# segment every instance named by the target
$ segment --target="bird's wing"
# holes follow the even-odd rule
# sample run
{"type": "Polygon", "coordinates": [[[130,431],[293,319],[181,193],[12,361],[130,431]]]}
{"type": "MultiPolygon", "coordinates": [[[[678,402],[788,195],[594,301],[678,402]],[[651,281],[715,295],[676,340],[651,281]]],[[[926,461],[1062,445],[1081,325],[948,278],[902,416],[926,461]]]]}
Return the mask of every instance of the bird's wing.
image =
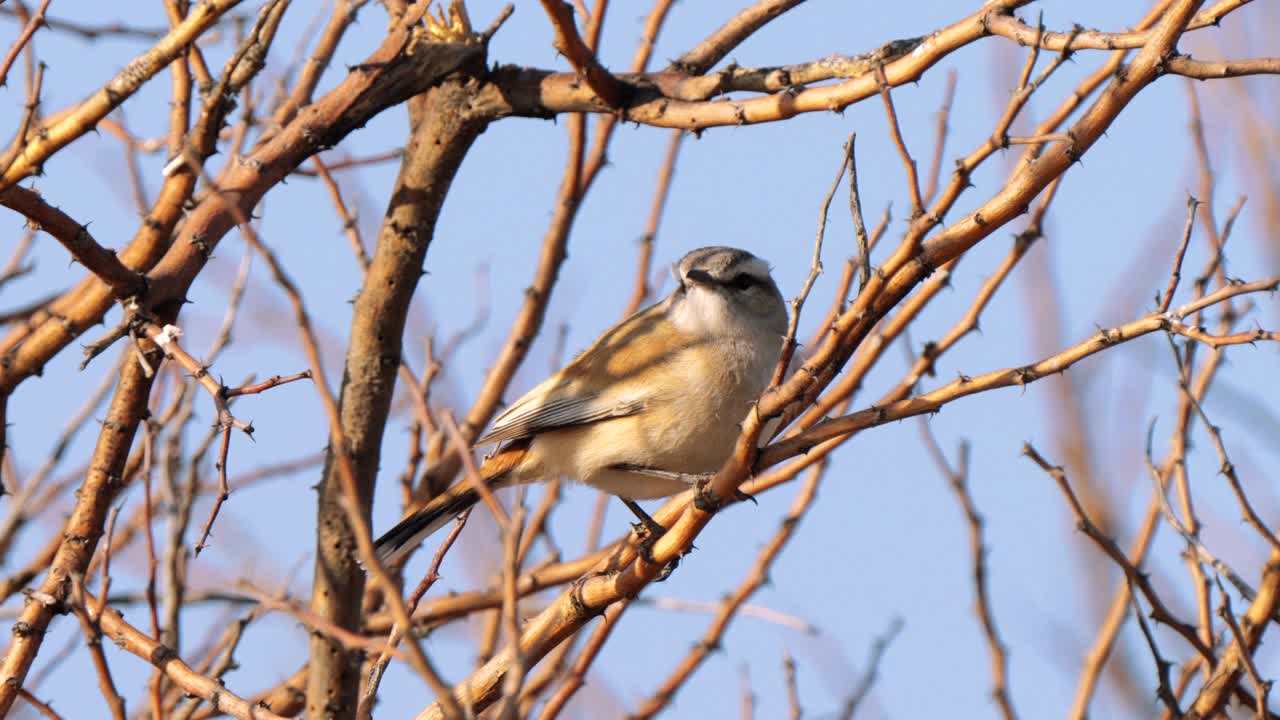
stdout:
{"type": "Polygon", "coordinates": [[[641,397],[630,397],[605,399],[595,395],[574,393],[563,389],[546,390],[540,386],[515,403],[496,419],[490,431],[475,442],[478,446],[531,436],[541,432],[635,414],[645,407],[645,399],[641,397]]]}
{"type": "MultiPolygon", "coordinates": [[[[531,390],[496,418],[489,432],[476,441],[477,446],[526,437],[541,432],[636,414],[659,396],[655,390],[626,392],[618,389],[619,379],[630,375],[635,380],[663,365],[689,342],[686,337],[677,332],[659,333],[654,331],[663,318],[665,303],[659,303],[637,313],[605,333],[589,348],[571,362],[567,368],[531,390]]],[[[633,387],[643,387],[645,382],[628,383],[633,387]]]]}

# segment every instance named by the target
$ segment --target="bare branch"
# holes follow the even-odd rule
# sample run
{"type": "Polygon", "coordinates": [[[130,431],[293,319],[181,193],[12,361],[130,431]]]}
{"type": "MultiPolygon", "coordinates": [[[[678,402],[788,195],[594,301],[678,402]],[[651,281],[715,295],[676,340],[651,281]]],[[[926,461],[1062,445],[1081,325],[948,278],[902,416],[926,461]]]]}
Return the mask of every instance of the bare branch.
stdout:
{"type": "Polygon", "coordinates": [[[601,65],[592,49],[585,43],[578,32],[568,5],[560,0],[541,0],[541,4],[551,21],[556,33],[555,47],[570,63],[578,75],[599,98],[607,108],[621,108],[625,101],[622,87],[613,76],[601,65]]]}

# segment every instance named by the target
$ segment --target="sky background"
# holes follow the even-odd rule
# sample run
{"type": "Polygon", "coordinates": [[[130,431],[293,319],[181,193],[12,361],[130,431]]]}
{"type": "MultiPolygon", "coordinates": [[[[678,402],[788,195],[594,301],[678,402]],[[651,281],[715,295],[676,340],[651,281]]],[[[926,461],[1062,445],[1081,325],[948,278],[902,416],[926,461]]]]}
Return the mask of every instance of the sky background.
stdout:
{"type": "MultiPolygon", "coordinates": [[[[805,717],[831,716],[860,677],[870,645],[898,617],[905,624],[886,652],[862,718],[992,717],[990,664],[973,608],[967,529],[955,497],[922,448],[919,422],[912,419],[859,435],[838,451],[814,506],[752,603],[794,616],[817,628],[814,634],[744,615],[667,711],[670,718],[711,717],[737,707],[743,668],[749,673],[761,719],[785,715],[782,656],[793,653],[805,717]]],[[[1036,359],[1033,337],[1061,312],[1060,348],[1148,311],[1165,282],[1197,171],[1188,129],[1188,83],[1169,77],[1144,90],[1062,184],[1040,241],[984,313],[981,333],[964,338],[922,387],[1036,359]]],[[[1056,485],[1019,453],[1027,440],[1056,462],[1065,460],[1054,441],[1061,420],[1049,381],[959,400],[929,421],[952,460],[961,439],[972,443],[971,491],[986,521],[990,597],[1010,658],[1011,699],[1023,717],[1055,717],[1069,707],[1082,661],[1119,574],[1108,567],[1103,583],[1085,572],[1098,550],[1077,531],[1056,485]]],[[[813,114],[776,124],[710,130],[683,145],[655,250],[655,275],[692,248],[710,244],[738,245],[768,260],[785,295],[795,294],[807,272],[818,212],[849,132],[856,132],[862,206],[870,224],[892,203],[894,219],[876,263],[900,237],[909,204],[903,168],[890,141],[883,106],[874,98],[838,114],[813,114]]],[[[533,270],[564,163],[566,123],[512,118],[491,125],[467,156],[445,204],[408,325],[405,347],[411,366],[420,370],[425,336],[450,337],[487,304],[490,318],[481,335],[462,346],[437,387],[436,400],[468,406],[509,327],[533,270]]],[[[619,318],[632,288],[635,256],[670,131],[624,124],[578,219],[543,331],[507,396],[512,400],[550,372],[559,328],[566,327],[565,349],[576,353],[619,318]]],[[[1151,494],[1141,455],[1147,424],[1154,419],[1157,457],[1163,456],[1177,403],[1173,363],[1164,338],[1155,334],[1083,363],[1070,372],[1083,391],[1101,479],[1126,546],[1151,494]]],[[[212,547],[190,565],[197,588],[231,588],[240,577],[309,598],[317,470],[266,482],[232,496],[215,526],[212,547]]],[[[266,196],[260,233],[300,284],[323,340],[329,385],[336,390],[359,272],[323,185],[298,176],[266,196]]],[[[972,12],[977,2],[811,0],[769,25],[731,54],[743,66],[784,64],[871,50],[889,40],[927,34],[972,12]]],[[[925,172],[948,68],[959,72],[944,169],[985,140],[1026,57],[1010,41],[992,37],[963,49],[893,96],[907,144],[925,172]]],[[[1205,409],[1222,428],[1233,460],[1263,519],[1279,520],[1273,475],[1280,390],[1276,346],[1236,347],[1205,409]]],[[[582,718],[636,707],[672,669],[711,617],[638,605],[626,612],[573,709],[582,718]]],[[[648,588],[642,598],[711,602],[739,583],[800,487],[792,483],[719,515],[669,581],[648,588]]],[[[51,160],[34,185],[111,247],[125,244],[137,227],[120,142],[105,133],[86,136],[51,160]]],[[[69,349],[12,396],[9,438],[22,478],[42,461],[65,420],[111,369],[111,355],[78,372],[79,353],[69,349]]],[[[233,438],[231,476],[323,449],[327,428],[315,392],[300,382],[238,403],[235,413],[254,422],[257,443],[233,438]]],[[[232,347],[214,368],[228,383],[306,368],[286,301],[257,262],[232,347]]],[[[1215,209],[1220,219],[1254,180],[1235,124],[1246,92],[1275,118],[1277,81],[1198,84],[1218,181],[1215,209]]],[[[47,63],[44,108],[57,110],[86,96],[148,46],[138,39],[86,41],[45,30],[34,41],[47,63]]],[[[1206,435],[1197,428],[1190,466],[1208,546],[1255,582],[1265,548],[1239,524],[1206,435]]],[[[271,615],[245,639],[227,684],[245,696],[275,684],[296,670],[306,655],[306,631],[288,616],[271,615]]],[[[951,327],[1024,225],[1015,221],[968,253],[943,294],[911,329],[912,352],[951,327]]],[[[245,243],[233,232],[220,243],[181,317],[187,350],[200,357],[215,333],[245,243]]],[[[524,2],[492,41],[489,61],[565,69],[540,6],[524,2]]],[[[432,595],[475,588],[497,571],[496,529],[479,511],[446,562],[432,595]]],[[[1277,231],[1251,200],[1229,243],[1227,273],[1252,281],[1278,272],[1277,231]]],[[[1183,48],[1203,57],[1270,55],[1248,31],[1278,20],[1275,7],[1260,3],[1184,41],[1183,48]]],[[[677,3],[654,51],[654,66],[676,57],[732,15],[730,3],[677,3]]],[[[1139,19],[1149,3],[1128,1],[1036,4],[1049,28],[1123,29],[1139,19]]],[[[60,664],[36,690],[69,719],[104,713],[81,653],[60,664]]],[[[15,307],[83,276],[57,243],[41,235],[34,274],[0,291],[0,309],[15,307]]],[[[842,188],[827,223],[826,268],[800,325],[803,338],[825,309],[854,241],[842,188]]],[[[387,163],[338,175],[370,249],[397,166],[387,163]]],[[[400,514],[395,479],[406,455],[410,415],[400,402],[387,430],[373,527],[385,530],[400,514]]],[[[329,2],[297,2],[289,12],[259,88],[266,88],[328,16],[329,2]]],[[[627,68],[650,5],[619,0],[609,8],[600,56],[609,68],[627,68]]],[[[1194,618],[1179,546],[1165,528],[1151,555],[1154,580],[1180,617],[1194,618]]],[[[50,16],[157,26],[163,17],[159,4],[56,1],[50,16]]],[[[327,157],[364,156],[399,147],[406,135],[405,110],[395,107],[356,132],[327,157]]],[[[424,643],[449,681],[470,671],[479,622],[451,625],[424,643]]],[[[343,42],[321,92],[377,46],[387,25],[383,9],[371,4],[343,42]]],[[[166,133],[169,81],[154,80],[123,107],[130,129],[143,138],[166,133]]],[[[1107,56],[1084,50],[1033,99],[1015,133],[1042,117],[1107,56]]],[[[430,702],[430,693],[399,663],[386,678],[377,717],[406,717],[430,702]]],[[[596,492],[573,487],[551,528],[567,555],[582,547],[596,492]]],[[[897,382],[908,363],[901,342],[889,350],[854,405],[864,407],[897,382]]],[[[950,220],[991,197],[1018,152],[987,162],[950,220]]],[[[10,552],[6,573],[42,544],[74,502],[69,492],[10,552]]],[[[149,667],[108,644],[113,670],[132,708],[149,667]]],[[[1155,702],[1151,661],[1131,621],[1122,637],[1145,697],[1155,702]]],[[[114,590],[138,589],[145,579],[145,558],[139,546],[113,563],[114,590]]],[[[24,93],[19,63],[0,92],[3,127],[16,128],[24,93]]],[[[1093,707],[1096,718],[1140,712],[1105,677],[1093,707]]],[[[184,652],[191,652],[220,610],[203,606],[184,615],[184,652]]],[[[44,643],[36,673],[80,632],[63,617],[44,643]]],[[[89,456],[93,425],[80,434],[60,471],[69,472],[89,456]]],[[[0,215],[4,257],[23,234],[20,216],[0,215]]],[[[1263,294],[1254,317],[1269,330],[1280,324],[1276,301],[1263,294]]],[[[605,538],[623,533],[629,516],[617,502],[609,505],[605,538]]],[[[160,187],[161,154],[142,157],[147,192],[160,187]]],[[[475,24],[486,26],[501,4],[476,0],[468,6],[475,24]]],[[[1198,228],[1187,259],[1188,278],[1208,257],[1198,228]]],[[[1162,630],[1157,636],[1166,657],[1187,658],[1186,645],[1162,630]]],[[[1270,642],[1259,656],[1263,674],[1278,674],[1270,642]]],[[[417,581],[431,553],[418,553],[406,574],[417,581]]],[[[199,398],[197,432],[213,417],[211,404],[199,398]]],[[[221,67],[227,46],[209,47],[210,66],[221,67]]],[[[126,514],[141,500],[136,488],[124,500],[126,514]]],[[[139,606],[125,615],[144,626],[145,610],[139,606]]],[[[0,24],[11,38],[19,26],[8,16],[0,24]]],[[[524,606],[531,616],[551,594],[524,606]]]]}

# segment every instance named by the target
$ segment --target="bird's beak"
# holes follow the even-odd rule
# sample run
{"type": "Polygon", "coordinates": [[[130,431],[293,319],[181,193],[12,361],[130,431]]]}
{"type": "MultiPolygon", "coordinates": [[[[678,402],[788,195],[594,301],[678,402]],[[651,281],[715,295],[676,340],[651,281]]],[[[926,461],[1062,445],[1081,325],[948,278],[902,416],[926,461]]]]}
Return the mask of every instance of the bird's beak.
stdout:
{"type": "Polygon", "coordinates": [[[711,286],[717,285],[713,277],[704,271],[695,269],[686,273],[686,278],[698,285],[711,286]]]}

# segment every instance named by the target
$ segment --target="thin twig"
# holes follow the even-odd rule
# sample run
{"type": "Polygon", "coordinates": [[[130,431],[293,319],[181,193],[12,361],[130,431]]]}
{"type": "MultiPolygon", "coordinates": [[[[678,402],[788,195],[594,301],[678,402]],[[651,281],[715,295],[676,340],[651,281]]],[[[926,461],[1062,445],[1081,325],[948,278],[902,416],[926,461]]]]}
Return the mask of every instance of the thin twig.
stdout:
{"type": "Polygon", "coordinates": [[[62,716],[55,712],[50,705],[37,699],[33,694],[24,688],[19,688],[17,692],[19,696],[45,717],[51,720],[62,720],[62,716]]]}
{"type": "Polygon", "coordinates": [[[920,424],[926,447],[956,495],[968,527],[972,581],[974,586],[975,612],[984,632],[992,667],[992,693],[1003,719],[1014,720],[1017,716],[1012,703],[1008,685],[1008,668],[1007,649],[998,632],[989,592],[987,561],[989,550],[984,539],[984,521],[969,490],[970,452],[968,442],[961,442],[955,468],[948,462],[927,420],[922,417],[920,424]]]}
{"type": "MultiPolygon", "coordinates": [[[[468,482],[473,486],[491,512],[497,524],[504,530],[510,526],[511,517],[497,500],[492,490],[485,481],[470,450],[460,452],[468,482]]],[[[465,442],[455,420],[449,411],[442,412],[441,425],[451,441],[460,447],[465,447],[465,442]]]]}
{"type": "Polygon", "coordinates": [[[947,75],[947,82],[943,95],[943,100],[940,107],[935,116],[935,129],[934,150],[928,174],[928,183],[922,198],[925,204],[932,203],[937,193],[942,164],[949,128],[948,124],[955,95],[957,83],[957,72],[953,69],[949,69],[947,75]]]}
{"type": "Polygon", "coordinates": [[[30,18],[0,64],[0,87],[7,85],[7,75],[18,55],[31,39],[39,28],[46,24],[45,15],[51,0],[43,0],[35,12],[30,18]]]}
{"type": "Polygon", "coordinates": [[[881,661],[887,648],[906,624],[901,618],[895,617],[885,631],[876,637],[871,646],[865,669],[854,689],[846,700],[837,716],[841,720],[852,720],[859,706],[869,692],[878,674],[881,661]]]}
{"type": "Polygon", "coordinates": [[[227,458],[230,446],[231,428],[227,427],[222,430],[222,438],[218,458],[215,462],[215,467],[218,477],[218,490],[208,516],[201,530],[198,540],[193,549],[194,556],[198,557],[200,553],[207,545],[207,540],[218,514],[230,493],[227,480],[227,458]]]}
{"type": "Polygon", "coordinates": [[[622,316],[628,317],[637,312],[652,291],[649,281],[657,232],[671,187],[676,159],[685,133],[675,129],[671,134],[666,154],[659,170],[655,192],[645,230],[640,240],[640,252],[637,261],[636,279],[633,291],[622,316]]]}
{"type": "Polygon", "coordinates": [[[796,667],[793,656],[788,651],[784,651],[783,664],[783,671],[788,709],[789,720],[799,720],[802,714],[796,677],[796,667]]]}
{"type": "Polygon", "coordinates": [[[1173,691],[1170,682],[1170,669],[1172,664],[1162,656],[1138,600],[1137,594],[1134,590],[1132,582],[1129,582],[1129,596],[1131,600],[1134,614],[1156,666],[1157,676],[1157,696],[1175,716],[1181,717],[1182,713],[1178,700],[1173,691]]]}
{"type": "Polygon", "coordinates": [[[906,170],[912,206],[911,213],[909,220],[913,222],[923,214],[924,204],[920,187],[916,162],[912,158],[905,144],[900,128],[896,112],[890,92],[890,85],[885,75],[884,68],[881,64],[876,71],[880,96],[884,104],[889,121],[891,136],[906,170]]]}
{"type": "MultiPolygon", "coordinates": [[[[1229,459],[1219,428],[1210,421],[1201,403],[1191,392],[1190,388],[1184,383],[1180,383],[1179,388],[1201,420],[1210,437],[1220,463],[1219,471],[1227,480],[1242,510],[1242,517],[1276,552],[1280,552],[1280,539],[1262,520],[1252,506],[1236,473],[1234,464],[1229,459]]],[[[1176,361],[1181,362],[1175,348],[1174,355],[1176,361]]]]}
{"type": "Polygon", "coordinates": [[[1171,304],[1181,277],[1181,270],[1184,257],[1187,250],[1193,227],[1196,211],[1199,202],[1194,196],[1188,196],[1187,202],[1188,210],[1181,241],[1176,252],[1173,266],[1168,284],[1162,298],[1159,300],[1158,311],[1163,312],[1167,311],[1171,304]]]}
{"type": "Polygon", "coordinates": [[[799,292],[790,302],[790,316],[788,326],[783,340],[781,353],[769,387],[777,387],[785,378],[797,346],[796,339],[800,313],[816,280],[823,270],[821,257],[829,208],[840,182],[843,178],[846,168],[850,165],[853,149],[853,133],[843,148],[841,161],[837,174],[828,192],[820,205],[818,224],[810,264],[809,272],[799,292]]]}
{"type": "MultiPolygon", "coordinates": [[[[1254,717],[1258,720],[1266,720],[1269,716],[1268,709],[1268,696],[1273,683],[1269,680],[1263,680],[1256,665],[1252,654],[1246,650],[1248,644],[1240,625],[1233,613],[1229,594],[1215,576],[1220,591],[1221,603],[1218,609],[1218,613],[1230,631],[1234,642],[1239,649],[1239,655],[1246,672],[1253,686],[1256,701],[1254,717]]],[[[1170,707],[1177,713],[1177,706],[1170,707]]]]}
{"type": "Polygon", "coordinates": [[[858,254],[859,282],[858,294],[861,295],[869,283],[871,276],[870,254],[876,240],[888,226],[890,215],[890,208],[886,207],[878,232],[868,235],[863,217],[857,173],[855,147],[856,133],[850,133],[848,156],[850,175],[850,191],[849,202],[858,254]]]}
{"type": "MultiPolygon", "coordinates": [[[[361,720],[366,720],[372,717],[372,710],[385,670],[389,663],[393,650],[397,647],[404,629],[394,624],[386,642],[386,647],[374,661],[368,672],[367,680],[357,708],[356,717],[361,720]]],[[[440,578],[439,569],[442,562],[465,526],[470,514],[469,510],[459,515],[452,528],[439,547],[427,571],[407,601],[407,609],[411,613],[415,610],[421,599],[435,582],[440,578]]]]}
{"type": "Polygon", "coordinates": [[[1088,516],[1071,486],[1063,469],[1046,461],[1030,443],[1024,443],[1023,453],[1054,479],[1065,496],[1081,530],[1102,549],[1107,556],[1124,571],[1126,578],[1138,588],[1152,608],[1152,618],[1167,625],[1185,639],[1194,649],[1208,660],[1215,659],[1213,649],[1205,645],[1197,635],[1195,627],[1178,619],[1165,605],[1153,588],[1148,575],[1142,572],[1131,563],[1113,540],[1106,536],[1088,516]]]}
{"type": "MultiPolygon", "coordinates": [[[[105,607],[105,594],[99,594],[96,611],[86,607],[82,579],[78,576],[72,576],[71,610],[80,622],[90,657],[95,669],[101,694],[106,702],[113,720],[125,720],[126,716],[124,701],[117,689],[101,645],[102,631],[97,622],[105,607]]],[[[104,585],[106,564],[104,560],[104,585]]]]}

